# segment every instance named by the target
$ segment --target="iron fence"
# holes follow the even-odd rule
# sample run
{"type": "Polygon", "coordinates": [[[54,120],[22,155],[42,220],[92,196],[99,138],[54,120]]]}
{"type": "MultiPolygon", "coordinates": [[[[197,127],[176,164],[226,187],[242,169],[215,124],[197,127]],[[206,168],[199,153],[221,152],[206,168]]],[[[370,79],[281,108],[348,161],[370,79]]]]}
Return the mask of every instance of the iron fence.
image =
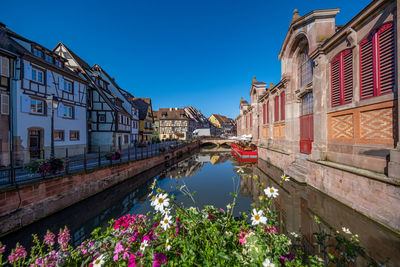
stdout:
{"type": "MultiPolygon", "coordinates": [[[[60,149],[56,152],[56,157],[62,159],[64,163],[64,169],[56,174],[52,175],[49,174],[44,177],[40,174],[32,173],[26,168],[28,163],[19,162],[15,160],[13,165],[5,167],[0,167],[0,188],[10,187],[16,184],[22,184],[37,180],[45,179],[92,170],[112,165],[145,159],[167,152],[172,152],[186,145],[188,143],[173,141],[166,141],[168,142],[163,142],[139,146],[128,146],[124,149],[116,150],[123,155],[118,159],[107,159],[104,155],[108,152],[116,152],[112,148],[107,151],[97,149],[99,151],[87,153],[85,148],[82,154],[70,156],[70,152],[68,148],[63,149],[63,156],[60,156],[60,149]]],[[[40,151],[41,155],[40,158],[46,158],[46,151],[40,151]]],[[[29,151],[19,151],[20,154],[29,153],[29,151]]]]}

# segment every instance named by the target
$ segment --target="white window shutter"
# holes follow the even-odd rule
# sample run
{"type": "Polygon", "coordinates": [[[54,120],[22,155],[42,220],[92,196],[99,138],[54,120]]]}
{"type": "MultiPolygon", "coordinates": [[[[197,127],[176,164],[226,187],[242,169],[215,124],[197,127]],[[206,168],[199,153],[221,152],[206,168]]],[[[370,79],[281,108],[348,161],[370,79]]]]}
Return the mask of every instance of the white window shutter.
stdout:
{"type": "Polygon", "coordinates": [[[58,107],[57,114],[59,117],[63,117],[64,115],[64,107],[63,103],[59,103],[58,107]]]}
{"type": "Polygon", "coordinates": [[[9,69],[9,58],[5,57],[2,57],[1,62],[2,60],[1,66],[1,70],[2,76],[10,77],[8,76],[10,76],[9,69]]]}
{"type": "Polygon", "coordinates": [[[64,90],[64,79],[61,77],[59,77],[58,80],[59,84],[58,85],[58,89],[60,90],[64,90]]]}
{"type": "Polygon", "coordinates": [[[1,96],[1,114],[5,115],[9,115],[9,95],[3,94],[1,96]]]}
{"type": "Polygon", "coordinates": [[[74,109],[74,118],[76,119],[80,118],[78,117],[79,113],[79,110],[77,106],[75,106],[74,109]]]}
{"type": "Polygon", "coordinates": [[[53,82],[53,78],[52,71],[48,70],[46,71],[47,77],[47,85],[52,87],[53,86],[54,86],[53,82]]]}
{"type": "Polygon", "coordinates": [[[26,95],[21,95],[21,112],[29,113],[30,111],[30,97],[26,95]]]}
{"type": "Polygon", "coordinates": [[[29,62],[25,61],[24,62],[24,78],[30,80],[32,80],[32,67],[29,62]]]}

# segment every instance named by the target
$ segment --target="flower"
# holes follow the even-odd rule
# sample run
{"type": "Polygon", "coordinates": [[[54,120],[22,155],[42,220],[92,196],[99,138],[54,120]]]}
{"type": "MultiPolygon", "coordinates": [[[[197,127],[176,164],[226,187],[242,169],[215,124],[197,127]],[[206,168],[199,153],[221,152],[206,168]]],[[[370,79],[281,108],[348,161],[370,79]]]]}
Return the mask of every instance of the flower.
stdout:
{"type": "Polygon", "coordinates": [[[51,232],[50,233],[49,229],[44,237],[44,241],[47,245],[52,246],[55,244],[54,238],[55,240],[55,234],[51,232]]]}
{"type": "Polygon", "coordinates": [[[244,173],[244,170],[241,168],[240,167],[237,171],[237,173],[244,173]]]}
{"type": "Polygon", "coordinates": [[[165,243],[165,248],[168,252],[170,250],[171,246],[169,244],[169,239],[167,239],[165,243]]]}
{"type": "Polygon", "coordinates": [[[172,217],[168,215],[166,215],[161,221],[160,223],[162,228],[165,230],[167,230],[169,227],[172,221],[171,222],[172,217]]]}
{"type": "Polygon", "coordinates": [[[324,261],[321,257],[317,256],[315,256],[316,260],[319,262],[324,262],[324,261]]]}
{"type": "Polygon", "coordinates": [[[300,236],[295,232],[290,232],[290,235],[294,236],[293,237],[297,238],[300,236]]]}
{"type": "Polygon", "coordinates": [[[263,263],[263,267],[275,267],[275,264],[274,263],[269,260],[271,259],[266,258],[264,262],[263,263]]]}
{"type": "Polygon", "coordinates": [[[251,221],[252,219],[252,225],[257,225],[261,223],[264,224],[266,224],[267,219],[264,215],[263,217],[263,211],[261,210],[257,211],[256,209],[253,209],[252,214],[251,221]]]}
{"type": "Polygon", "coordinates": [[[13,263],[17,260],[19,260],[25,258],[27,256],[27,252],[26,252],[25,248],[17,243],[17,246],[11,253],[8,257],[9,261],[9,263],[13,263]]]}
{"type": "Polygon", "coordinates": [[[165,194],[157,194],[157,195],[154,200],[153,199],[152,205],[155,206],[155,210],[158,211],[162,212],[163,210],[169,206],[169,199],[166,197],[169,195],[165,194]]]}
{"type": "Polygon", "coordinates": [[[159,254],[154,254],[153,257],[153,267],[158,267],[164,264],[165,265],[167,265],[167,260],[166,256],[162,253],[157,253],[159,254]]]}
{"type": "Polygon", "coordinates": [[[349,229],[349,228],[342,227],[342,231],[347,234],[352,234],[349,229]]]}
{"type": "Polygon", "coordinates": [[[70,240],[70,234],[68,228],[65,227],[62,231],[60,228],[60,231],[58,235],[58,243],[59,243],[62,250],[64,250],[68,247],[68,243],[70,240]]]}
{"type": "Polygon", "coordinates": [[[267,197],[271,198],[271,197],[275,198],[279,195],[278,191],[279,190],[273,187],[266,187],[268,188],[264,189],[264,191],[267,196],[267,197]]]}
{"type": "Polygon", "coordinates": [[[105,256],[103,255],[101,255],[95,259],[92,264],[93,264],[93,267],[98,267],[102,266],[105,262],[104,260],[105,256]]]}
{"type": "Polygon", "coordinates": [[[1,246],[1,242],[0,245],[0,255],[4,253],[6,246],[6,245],[1,246]]]}
{"type": "Polygon", "coordinates": [[[140,250],[142,251],[146,250],[145,249],[149,244],[148,245],[148,240],[143,240],[141,244],[140,245],[140,250]]]}
{"type": "Polygon", "coordinates": [[[290,177],[285,175],[284,173],[281,177],[282,180],[287,182],[290,181],[290,177]]]}
{"type": "Polygon", "coordinates": [[[254,175],[253,177],[256,181],[258,179],[258,175],[254,175]]]}

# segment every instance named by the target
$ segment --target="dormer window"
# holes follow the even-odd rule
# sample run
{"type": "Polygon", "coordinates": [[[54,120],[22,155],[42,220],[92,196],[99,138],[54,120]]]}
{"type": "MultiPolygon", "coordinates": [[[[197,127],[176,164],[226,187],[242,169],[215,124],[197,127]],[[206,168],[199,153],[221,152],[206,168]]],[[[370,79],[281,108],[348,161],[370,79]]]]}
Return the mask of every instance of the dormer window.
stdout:
{"type": "Polygon", "coordinates": [[[45,60],[48,62],[53,63],[53,57],[47,54],[45,56],[45,60]]]}
{"type": "Polygon", "coordinates": [[[62,62],[56,59],[55,60],[55,65],[61,68],[62,68],[62,62]]]}
{"type": "Polygon", "coordinates": [[[33,54],[38,57],[42,58],[43,56],[43,52],[35,48],[33,48],[33,54]]]}

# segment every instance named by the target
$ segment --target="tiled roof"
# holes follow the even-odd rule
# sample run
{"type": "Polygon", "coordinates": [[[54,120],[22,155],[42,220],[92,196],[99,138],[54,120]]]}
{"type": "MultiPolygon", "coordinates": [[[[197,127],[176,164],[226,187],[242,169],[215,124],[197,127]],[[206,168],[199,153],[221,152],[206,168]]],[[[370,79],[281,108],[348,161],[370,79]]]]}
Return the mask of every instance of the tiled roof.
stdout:
{"type": "Polygon", "coordinates": [[[160,108],[158,112],[159,112],[159,119],[162,120],[187,120],[189,119],[184,109],[178,108],[179,109],[171,108],[160,108]]]}
{"type": "Polygon", "coordinates": [[[234,124],[234,123],[233,119],[228,118],[225,116],[217,114],[212,114],[221,125],[230,125],[234,124]]]}
{"type": "Polygon", "coordinates": [[[139,112],[139,120],[144,120],[147,116],[148,109],[151,104],[151,102],[150,98],[134,98],[133,100],[133,104],[138,108],[139,112]],[[150,100],[148,104],[147,100],[150,100]]]}

